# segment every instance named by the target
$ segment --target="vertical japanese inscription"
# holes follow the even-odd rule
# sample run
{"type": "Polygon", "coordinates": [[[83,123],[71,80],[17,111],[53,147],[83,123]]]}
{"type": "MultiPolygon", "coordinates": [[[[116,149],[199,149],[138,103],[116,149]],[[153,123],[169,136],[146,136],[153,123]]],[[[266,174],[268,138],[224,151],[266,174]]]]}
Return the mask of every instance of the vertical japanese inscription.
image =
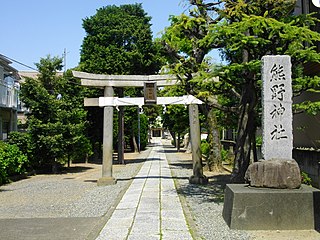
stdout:
{"type": "Polygon", "coordinates": [[[157,86],[156,82],[145,82],[144,85],[144,100],[145,104],[156,104],[157,100],[157,86]]]}
{"type": "Polygon", "coordinates": [[[292,102],[291,75],[291,64],[289,56],[264,56],[262,59],[262,73],[263,87],[262,94],[263,116],[262,120],[263,130],[263,142],[262,151],[264,159],[279,158],[288,159],[292,158],[292,102]]]}
{"type": "MultiPolygon", "coordinates": [[[[271,98],[274,102],[272,103],[273,107],[272,106],[271,111],[269,114],[271,115],[271,119],[274,119],[276,123],[278,118],[282,120],[282,116],[284,116],[286,109],[283,105],[283,102],[285,98],[286,90],[286,75],[284,71],[284,66],[281,64],[277,64],[275,62],[270,71],[270,75],[271,79],[270,80],[271,86],[270,88],[271,98]]],[[[273,129],[270,133],[271,140],[277,140],[289,138],[287,137],[285,128],[281,122],[282,121],[279,121],[280,123],[275,124],[273,129]]]]}

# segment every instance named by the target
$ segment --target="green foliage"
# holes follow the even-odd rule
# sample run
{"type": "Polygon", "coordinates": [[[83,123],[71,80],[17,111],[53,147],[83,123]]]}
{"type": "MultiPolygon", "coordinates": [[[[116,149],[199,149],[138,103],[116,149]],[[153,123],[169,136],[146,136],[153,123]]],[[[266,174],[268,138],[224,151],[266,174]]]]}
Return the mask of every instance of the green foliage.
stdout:
{"type": "Polygon", "coordinates": [[[202,140],[201,143],[201,153],[207,157],[205,158],[208,158],[210,150],[210,146],[208,142],[206,140],[202,140]]]}
{"type": "Polygon", "coordinates": [[[39,64],[37,64],[40,72],[37,79],[28,78],[22,85],[21,92],[21,98],[30,112],[27,117],[27,127],[28,139],[30,139],[30,149],[24,149],[31,158],[30,160],[34,166],[52,166],[58,163],[64,164],[68,160],[83,158],[91,153],[91,147],[88,140],[85,135],[86,125],[87,127],[86,114],[82,105],[84,88],[80,87],[79,80],[72,78],[71,72],[67,72],[63,76],[56,74],[61,68],[62,59],[49,57],[41,59],[39,64]]]}
{"type": "MultiPolygon", "coordinates": [[[[148,120],[146,115],[144,114],[140,114],[140,150],[144,150],[146,148],[148,141],[148,120]]],[[[136,120],[133,124],[133,127],[134,135],[136,138],[137,144],[138,142],[138,138],[137,140],[138,132],[138,123],[136,120]]]]}
{"type": "Polygon", "coordinates": [[[311,185],[312,181],[312,180],[308,175],[306,172],[301,172],[301,180],[302,184],[311,185]]]}
{"type": "Polygon", "coordinates": [[[160,116],[163,110],[163,107],[159,105],[144,105],[143,107],[143,111],[146,115],[148,119],[149,123],[149,124],[154,125],[156,124],[156,120],[158,116],[160,116]]]}
{"type": "Polygon", "coordinates": [[[62,61],[59,57],[53,57],[47,56],[47,58],[41,58],[39,63],[35,64],[41,74],[39,76],[39,81],[43,83],[44,88],[48,90],[48,91],[52,91],[55,83],[57,79],[55,75],[51,74],[54,72],[59,71],[63,68],[62,61]]]}
{"type": "MultiPolygon", "coordinates": [[[[141,4],[130,4],[118,6],[112,5],[98,9],[95,15],[88,17],[83,20],[83,27],[86,33],[81,49],[81,56],[79,70],[92,73],[132,75],[137,74],[145,75],[158,73],[163,64],[165,59],[162,57],[163,49],[159,43],[153,42],[150,22],[151,18],[144,11],[141,4]]],[[[132,147],[132,141],[133,137],[137,137],[137,131],[133,131],[132,126],[137,123],[137,111],[136,107],[125,107],[125,142],[132,147]]],[[[91,127],[90,133],[94,133],[91,138],[93,142],[102,142],[102,136],[95,132],[102,127],[102,123],[97,120],[97,110],[89,109],[89,119],[91,127]]],[[[128,88],[124,90],[124,96],[129,96],[134,97],[141,96],[141,89],[128,88]]],[[[114,147],[116,146],[118,131],[117,117],[114,117],[114,147]]],[[[143,139],[141,134],[141,146],[144,145],[143,139]]],[[[97,92],[95,97],[103,95],[97,92]]],[[[118,94],[117,88],[114,94],[118,94]]],[[[118,115],[115,112],[114,116],[118,115]]]]}
{"type": "Polygon", "coordinates": [[[226,150],[222,148],[221,151],[221,155],[222,161],[226,162],[226,161],[230,160],[228,158],[229,153],[228,150],[226,150]]]}
{"type": "MultiPolygon", "coordinates": [[[[169,129],[169,131],[174,132],[179,134],[183,134],[185,132],[189,129],[189,115],[187,106],[177,105],[168,105],[167,107],[166,105],[166,110],[162,112],[163,127],[169,129]]],[[[186,95],[186,93],[184,89],[179,86],[174,86],[170,87],[167,87],[162,90],[159,94],[159,96],[181,96],[186,95]]]]}
{"type": "Polygon", "coordinates": [[[28,160],[26,156],[21,152],[17,146],[2,142],[0,142],[0,185],[8,182],[9,180],[9,176],[12,176],[16,174],[21,174],[25,172],[25,168],[28,164],[28,160]]]}
{"type": "MultiPolygon", "coordinates": [[[[207,161],[210,159],[208,159],[211,149],[210,144],[206,141],[208,140],[201,140],[201,152],[205,157],[206,159],[207,157],[207,161]]],[[[224,162],[228,162],[230,161],[229,157],[229,153],[228,150],[226,150],[222,148],[220,152],[221,156],[221,160],[224,162]]]]}
{"type": "Polygon", "coordinates": [[[16,145],[23,154],[26,155],[29,161],[29,162],[32,166],[32,162],[30,162],[33,158],[33,150],[31,150],[35,147],[32,144],[32,142],[30,134],[26,132],[18,132],[12,131],[14,132],[10,132],[8,138],[8,143],[12,145],[16,145]]]}
{"type": "MultiPolygon", "coordinates": [[[[125,140],[127,144],[127,145],[131,146],[131,149],[134,150],[133,142],[133,138],[135,138],[136,143],[138,144],[138,111],[137,107],[126,107],[125,124],[125,140]]],[[[140,114],[140,146],[141,150],[144,150],[147,144],[148,124],[148,120],[146,115],[144,114],[140,114]]]]}
{"type": "MultiPolygon", "coordinates": [[[[171,26],[167,28],[162,38],[171,52],[180,53],[180,58],[171,66],[174,72],[180,75],[197,72],[196,77],[184,79],[188,81],[183,84],[207,102],[212,94],[216,94],[228,99],[233,99],[234,106],[236,106],[244,86],[253,78],[256,83],[256,93],[260,94],[260,74],[261,64],[260,59],[265,55],[271,55],[286,54],[291,56],[293,67],[293,82],[295,95],[299,95],[303,91],[311,89],[319,89],[319,77],[303,76],[302,64],[306,62],[319,62],[320,55],[314,45],[320,40],[320,34],[311,29],[318,21],[312,14],[295,16],[290,13],[296,4],[294,0],[286,0],[276,1],[272,0],[254,1],[235,1],[225,0],[223,5],[219,5],[210,8],[204,1],[190,1],[196,8],[190,11],[190,17],[184,14],[171,17],[171,26]],[[223,56],[230,64],[222,68],[210,70],[205,60],[200,63],[197,59],[202,59],[203,55],[215,48],[220,48],[223,56]],[[213,77],[219,75],[220,81],[212,81],[213,77]],[[244,52],[247,52],[247,59],[244,60],[244,52]]],[[[297,111],[306,111],[313,114],[318,110],[318,105],[307,102],[296,106],[297,111]],[[312,110],[308,110],[309,105],[312,110]]],[[[220,109],[231,109],[220,102],[220,109]]]]}
{"type": "MultiPolygon", "coordinates": [[[[210,107],[214,107],[229,114],[229,119],[236,116],[237,120],[239,141],[236,145],[236,168],[234,174],[240,177],[241,181],[245,171],[244,167],[249,165],[250,149],[255,142],[254,135],[256,128],[260,124],[258,116],[261,111],[260,101],[261,95],[261,58],[265,55],[291,55],[293,86],[296,97],[306,90],[319,89],[320,84],[319,77],[305,76],[302,70],[305,62],[320,62],[320,56],[315,46],[320,42],[320,34],[312,30],[318,20],[311,15],[291,15],[297,1],[291,0],[282,0],[278,1],[272,0],[242,0],[238,1],[224,0],[219,4],[200,0],[188,2],[196,8],[190,10],[189,16],[184,14],[171,18],[171,26],[167,28],[162,40],[172,61],[169,68],[180,77],[184,89],[189,93],[198,96],[210,107]],[[221,54],[229,64],[218,68],[210,68],[204,56],[212,49],[220,49],[221,54]],[[214,79],[217,75],[220,79],[214,79]]],[[[314,114],[319,110],[319,103],[304,102],[296,106],[296,111],[305,111],[314,114]]],[[[220,114],[220,121],[227,116],[220,114]]]]}
{"type": "MultiPolygon", "coordinates": [[[[211,25],[210,30],[206,37],[202,41],[202,45],[219,45],[224,47],[223,51],[224,57],[232,63],[223,69],[219,74],[221,82],[225,82],[229,83],[230,89],[226,92],[229,94],[231,88],[240,93],[242,86],[246,84],[249,74],[255,77],[258,89],[259,85],[261,64],[260,59],[265,55],[281,55],[286,54],[291,56],[293,67],[293,84],[294,90],[297,95],[306,90],[319,87],[319,77],[303,76],[301,71],[302,63],[309,62],[319,62],[320,55],[314,46],[320,39],[320,34],[310,29],[318,20],[311,15],[302,15],[294,16],[289,13],[294,6],[295,1],[270,1],[248,1],[251,3],[232,3],[228,1],[225,7],[226,17],[228,20],[221,24],[211,25]],[[243,53],[247,52],[247,58],[244,62],[243,53]],[[238,8],[237,14],[233,11],[238,8]]],[[[260,93],[259,89],[256,92],[260,93]]]]}
{"type": "Polygon", "coordinates": [[[179,134],[183,134],[185,132],[189,129],[189,120],[188,109],[181,105],[170,105],[166,107],[166,111],[163,115],[163,127],[167,128],[171,131],[179,134]]]}
{"type": "Polygon", "coordinates": [[[262,146],[262,136],[257,136],[256,139],[256,145],[258,146],[262,146]]]}
{"type": "Polygon", "coordinates": [[[160,48],[152,42],[152,36],[150,19],[144,11],[141,4],[129,4],[118,6],[112,5],[98,9],[94,16],[88,17],[83,20],[83,27],[86,32],[86,36],[84,39],[81,50],[80,68],[86,72],[112,74],[155,74],[159,68],[159,64],[162,60],[159,57],[160,48]]]}

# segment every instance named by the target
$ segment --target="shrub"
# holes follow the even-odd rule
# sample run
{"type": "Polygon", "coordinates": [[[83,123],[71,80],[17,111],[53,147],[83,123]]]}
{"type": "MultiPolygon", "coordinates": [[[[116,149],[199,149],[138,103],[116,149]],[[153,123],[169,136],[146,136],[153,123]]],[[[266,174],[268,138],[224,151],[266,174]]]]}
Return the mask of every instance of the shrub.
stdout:
{"type": "Polygon", "coordinates": [[[301,172],[301,181],[302,183],[307,185],[311,185],[312,181],[312,179],[310,178],[306,172],[301,172]]]}
{"type": "Polygon", "coordinates": [[[31,137],[29,133],[25,132],[20,132],[12,131],[14,132],[10,132],[8,138],[8,143],[12,145],[16,145],[23,154],[27,156],[29,161],[33,160],[32,159],[32,152],[31,137]]]}
{"type": "Polygon", "coordinates": [[[229,151],[223,148],[221,150],[221,158],[223,162],[227,162],[228,160],[229,151]]]}
{"type": "Polygon", "coordinates": [[[28,161],[27,157],[23,154],[22,153],[17,146],[2,142],[0,142],[0,184],[8,183],[9,179],[8,177],[17,174],[21,174],[25,172],[25,167],[28,163],[28,161]]]}
{"type": "Polygon", "coordinates": [[[206,140],[202,140],[201,143],[201,147],[200,145],[201,149],[201,153],[207,157],[209,156],[210,149],[210,145],[209,144],[206,140]]]}

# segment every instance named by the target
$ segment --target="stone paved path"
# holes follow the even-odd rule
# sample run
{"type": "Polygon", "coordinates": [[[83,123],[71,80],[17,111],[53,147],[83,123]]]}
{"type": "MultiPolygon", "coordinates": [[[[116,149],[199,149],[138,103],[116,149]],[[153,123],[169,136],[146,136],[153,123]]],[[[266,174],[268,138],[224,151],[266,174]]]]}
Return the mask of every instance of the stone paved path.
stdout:
{"type": "Polygon", "coordinates": [[[160,139],[154,139],[155,146],[150,153],[147,160],[142,167],[113,213],[111,217],[102,230],[97,238],[99,240],[106,239],[110,240],[114,239],[119,240],[124,239],[133,240],[137,239],[141,240],[146,239],[150,240],[155,239],[171,240],[178,239],[182,239],[187,240],[192,238],[186,222],[180,201],[174,185],[170,170],[160,139]]]}

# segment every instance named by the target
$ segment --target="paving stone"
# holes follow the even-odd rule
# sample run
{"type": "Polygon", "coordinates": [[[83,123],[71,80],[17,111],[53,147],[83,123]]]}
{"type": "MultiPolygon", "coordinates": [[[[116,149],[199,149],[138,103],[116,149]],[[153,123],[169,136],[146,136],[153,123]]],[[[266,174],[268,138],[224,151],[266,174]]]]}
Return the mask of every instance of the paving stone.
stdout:
{"type": "Polygon", "coordinates": [[[162,232],[162,239],[167,240],[175,240],[180,239],[187,240],[191,240],[193,239],[190,233],[189,232],[181,231],[166,230],[162,232]]]}
{"type": "Polygon", "coordinates": [[[160,239],[160,235],[141,235],[141,233],[136,233],[138,234],[133,234],[128,237],[128,240],[158,240],[160,239]]]}
{"type": "Polygon", "coordinates": [[[99,235],[99,239],[111,239],[119,233],[119,239],[124,239],[133,240],[137,239],[141,240],[145,239],[150,240],[155,239],[159,240],[162,233],[163,235],[162,239],[192,239],[185,219],[179,197],[178,197],[165,154],[158,141],[159,146],[153,148],[148,158],[135,178],[120,202],[112,216],[99,235]],[[129,224],[131,227],[129,232],[125,229],[129,229],[129,224]],[[127,234],[126,238],[122,237],[127,234]]]}
{"type": "Polygon", "coordinates": [[[115,218],[116,219],[129,218],[133,218],[135,214],[135,209],[130,209],[130,208],[128,209],[117,209],[114,211],[111,219],[115,218]]]}

